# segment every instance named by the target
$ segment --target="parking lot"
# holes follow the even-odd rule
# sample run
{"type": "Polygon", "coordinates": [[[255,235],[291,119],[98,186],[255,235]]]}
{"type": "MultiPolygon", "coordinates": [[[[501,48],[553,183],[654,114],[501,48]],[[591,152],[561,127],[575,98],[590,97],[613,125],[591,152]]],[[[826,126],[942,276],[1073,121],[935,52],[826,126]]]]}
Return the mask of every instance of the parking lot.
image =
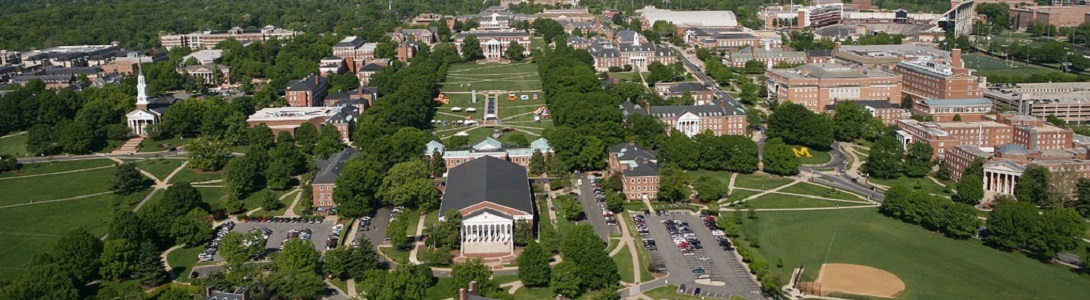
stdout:
{"type": "Polygon", "coordinates": [[[686,287],[681,293],[696,294],[707,297],[726,298],[733,294],[752,299],[763,299],[759,287],[750,276],[731,248],[724,250],[713,233],[699,216],[693,215],[687,212],[665,212],[658,216],[653,214],[645,216],[646,233],[641,233],[642,238],[654,240],[656,250],[650,251],[653,260],[661,263],[670,274],[666,283],[686,287]],[[667,220],[673,221],[677,234],[671,234],[667,220]],[[701,284],[696,283],[698,279],[703,279],[701,284]],[[709,284],[706,280],[714,282],[709,284]]]}
{"type": "MultiPolygon", "coordinates": [[[[309,239],[313,244],[316,250],[320,252],[326,250],[327,244],[335,226],[335,222],[319,219],[320,223],[310,223],[299,221],[275,222],[255,220],[251,220],[248,222],[236,222],[234,227],[231,231],[235,232],[246,233],[252,230],[264,231],[268,233],[268,237],[265,242],[266,253],[279,251],[282,243],[288,238],[289,232],[298,238],[302,238],[304,230],[309,230],[309,239]]],[[[214,257],[214,261],[225,261],[217,252],[214,257]]],[[[341,230],[347,230],[346,227],[341,230]]]]}
{"type": "Polygon", "coordinates": [[[376,247],[384,243],[384,239],[386,238],[386,230],[389,225],[389,221],[391,214],[391,208],[383,207],[377,210],[367,226],[363,226],[362,222],[359,228],[356,232],[356,238],[366,238],[376,247]]]}
{"type": "Polygon", "coordinates": [[[578,198],[584,209],[586,221],[590,223],[594,229],[595,233],[604,241],[608,242],[610,234],[619,234],[620,231],[615,220],[611,212],[608,217],[602,207],[605,203],[604,196],[597,196],[603,193],[601,189],[595,187],[595,182],[587,177],[588,174],[579,174],[575,176],[576,178],[576,183],[583,183],[576,188],[579,194],[578,198]]]}

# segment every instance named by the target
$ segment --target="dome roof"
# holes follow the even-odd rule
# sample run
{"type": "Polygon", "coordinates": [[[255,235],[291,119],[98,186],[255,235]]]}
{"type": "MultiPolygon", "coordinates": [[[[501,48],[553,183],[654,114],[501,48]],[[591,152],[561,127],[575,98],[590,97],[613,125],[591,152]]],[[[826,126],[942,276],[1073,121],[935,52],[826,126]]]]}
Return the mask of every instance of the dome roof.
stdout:
{"type": "Polygon", "coordinates": [[[1013,143],[1009,143],[999,147],[998,152],[1002,154],[1013,155],[1028,155],[1029,153],[1026,147],[1018,144],[1013,143]]]}

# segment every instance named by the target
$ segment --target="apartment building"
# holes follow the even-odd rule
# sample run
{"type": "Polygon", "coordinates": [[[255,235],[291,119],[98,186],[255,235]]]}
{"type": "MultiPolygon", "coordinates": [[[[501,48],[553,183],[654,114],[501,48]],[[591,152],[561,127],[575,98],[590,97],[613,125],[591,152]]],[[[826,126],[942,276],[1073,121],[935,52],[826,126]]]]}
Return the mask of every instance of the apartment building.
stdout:
{"type": "Polygon", "coordinates": [[[352,123],[359,119],[360,111],[357,107],[350,105],[323,107],[293,107],[263,108],[248,117],[247,122],[251,128],[260,124],[266,124],[276,135],[284,132],[294,136],[295,130],[304,123],[310,123],[318,128],[325,126],[334,126],[339,132],[344,142],[350,142],[350,128],[352,123]]]}
{"type": "Polygon", "coordinates": [[[823,112],[825,108],[839,100],[881,100],[900,105],[901,99],[901,76],[882,70],[847,66],[836,64],[807,64],[791,69],[773,69],[765,72],[768,79],[766,86],[770,95],[774,95],[782,102],[786,101],[802,105],[815,112],[823,112]]]}
{"type": "Polygon", "coordinates": [[[620,172],[622,174],[623,192],[628,200],[634,200],[653,199],[657,198],[657,192],[659,184],[659,166],[655,151],[645,149],[634,143],[629,142],[614,145],[609,148],[609,169],[610,173],[620,172]]]}
{"type": "Polygon", "coordinates": [[[298,80],[289,81],[285,96],[290,106],[297,107],[309,107],[319,105],[327,95],[330,84],[327,78],[315,74],[311,74],[305,78],[298,80]]]}
{"type": "Polygon", "coordinates": [[[954,99],[983,97],[983,90],[977,76],[972,75],[970,69],[964,68],[960,49],[953,49],[949,63],[932,60],[925,57],[910,61],[903,61],[897,64],[894,72],[903,76],[903,92],[917,99],[954,99]]]}
{"type": "Polygon", "coordinates": [[[710,131],[717,136],[728,135],[746,135],[748,126],[745,112],[742,108],[742,105],[733,99],[727,98],[722,98],[705,105],[679,106],[653,106],[645,108],[638,104],[627,102],[621,103],[620,108],[625,116],[636,114],[650,115],[657,118],[667,125],[666,130],[668,134],[675,129],[690,137],[706,131],[710,131]]]}
{"type": "Polygon", "coordinates": [[[241,42],[264,42],[271,39],[286,40],[293,39],[295,36],[303,34],[303,32],[279,28],[269,25],[260,29],[252,30],[239,27],[234,27],[228,30],[213,30],[207,29],[186,34],[173,34],[160,36],[161,45],[168,50],[176,48],[207,49],[213,48],[222,41],[229,39],[233,39],[241,42]]]}

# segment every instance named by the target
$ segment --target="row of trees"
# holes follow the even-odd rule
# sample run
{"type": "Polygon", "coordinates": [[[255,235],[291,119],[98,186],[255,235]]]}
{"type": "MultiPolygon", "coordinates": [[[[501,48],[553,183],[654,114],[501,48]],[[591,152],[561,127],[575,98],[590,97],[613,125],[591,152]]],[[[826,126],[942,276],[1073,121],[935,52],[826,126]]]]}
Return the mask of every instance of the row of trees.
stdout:
{"type": "Polygon", "coordinates": [[[871,148],[864,167],[867,173],[874,178],[887,179],[895,179],[903,175],[914,178],[922,178],[930,173],[933,165],[932,156],[934,151],[929,143],[921,142],[914,142],[909,144],[907,154],[902,144],[890,133],[877,140],[871,148]]]}
{"type": "Polygon", "coordinates": [[[914,191],[904,186],[894,186],[888,190],[879,212],[902,221],[922,226],[928,229],[941,232],[951,237],[962,239],[974,236],[980,225],[974,206],[950,201],[943,197],[932,195],[924,191],[918,190],[914,191]]]}
{"type": "Polygon", "coordinates": [[[772,114],[768,118],[768,138],[780,138],[787,144],[807,147],[817,150],[826,150],[830,149],[834,140],[836,130],[828,130],[837,126],[828,116],[816,113],[799,104],[785,102],[776,107],[772,114]]]}
{"type": "MultiPolygon", "coordinates": [[[[554,294],[559,294],[573,299],[583,295],[592,299],[619,299],[616,289],[620,279],[617,266],[608,255],[602,241],[593,231],[592,227],[586,224],[581,224],[566,228],[561,234],[562,240],[558,248],[563,261],[549,269],[550,250],[543,247],[547,241],[543,239],[540,243],[530,241],[519,256],[519,276],[525,285],[531,287],[550,287],[554,294]]],[[[552,224],[544,224],[543,227],[552,228],[552,224]]],[[[459,267],[455,267],[456,273],[459,267]]]]}
{"type": "Polygon", "coordinates": [[[697,134],[690,138],[683,133],[675,129],[659,148],[660,158],[676,164],[685,170],[695,170],[700,169],[718,171],[727,171],[741,173],[752,173],[758,169],[758,144],[747,137],[738,135],[731,135],[717,136],[709,131],[697,134]]]}

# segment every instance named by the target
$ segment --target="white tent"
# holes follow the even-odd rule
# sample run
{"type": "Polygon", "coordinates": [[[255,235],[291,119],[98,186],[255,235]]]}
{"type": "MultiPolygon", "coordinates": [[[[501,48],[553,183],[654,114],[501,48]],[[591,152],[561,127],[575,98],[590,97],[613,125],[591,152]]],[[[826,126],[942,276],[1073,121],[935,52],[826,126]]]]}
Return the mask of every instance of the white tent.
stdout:
{"type": "Polygon", "coordinates": [[[473,112],[474,112],[478,111],[474,108],[466,108],[465,111],[468,112],[472,113],[473,112]]]}
{"type": "Polygon", "coordinates": [[[463,109],[460,107],[453,107],[452,106],[451,111],[456,112],[460,111],[463,109]]]}

